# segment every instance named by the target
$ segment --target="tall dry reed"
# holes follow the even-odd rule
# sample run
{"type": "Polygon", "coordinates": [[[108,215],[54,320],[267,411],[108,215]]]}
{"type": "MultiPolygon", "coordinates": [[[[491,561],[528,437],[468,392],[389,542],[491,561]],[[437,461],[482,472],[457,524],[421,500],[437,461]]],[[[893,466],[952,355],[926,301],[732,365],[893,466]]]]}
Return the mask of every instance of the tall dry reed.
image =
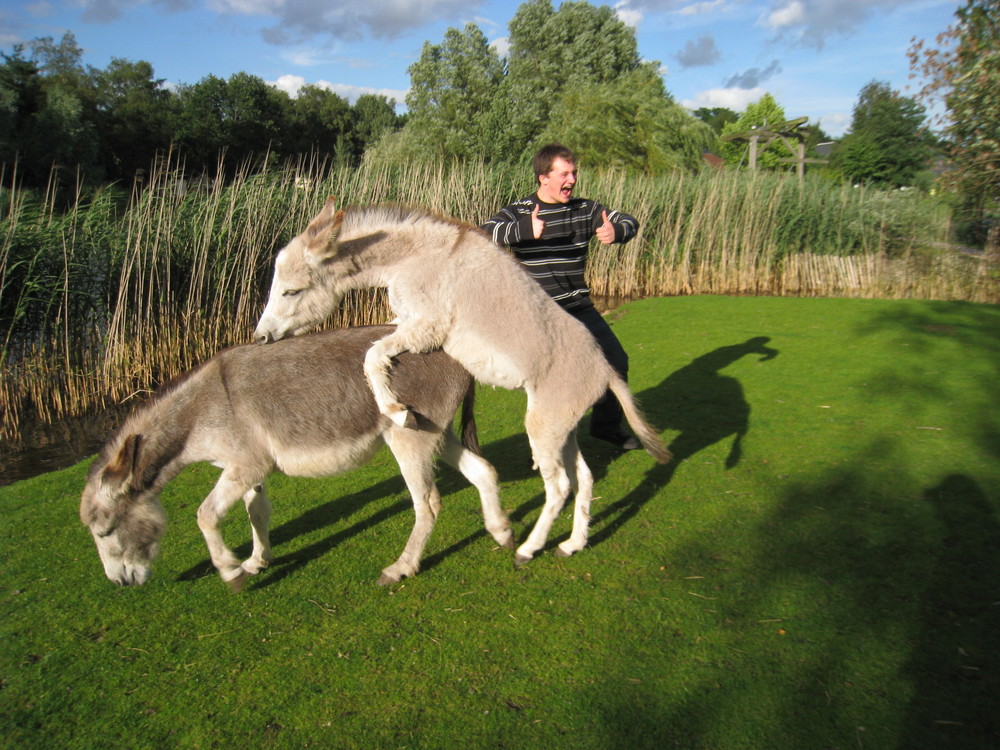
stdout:
{"type": "MultiPolygon", "coordinates": [[[[301,230],[330,194],[347,206],[389,202],[419,206],[478,225],[503,205],[533,190],[530,173],[480,165],[433,165],[333,167],[312,159],[263,172],[241,171],[227,183],[188,179],[182,163],[168,155],[132,193],[80,190],[68,208],[57,211],[54,190],[38,197],[7,188],[0,199],[0,335],[3,375],[0,385],[0,440],[17,441],[27,420],[49,420],[96,411],[124,402],[204,360],[223,347],[248,340],[266,296],[274,252],[301,230]]],[[[723,171],[695,175],[678,172],[658,177],[639,177],[619,172],[585,174],[579,192],[634,214],[640,220],[640,235],[626,246],[593,246],[588,278],[595,295],[612,299],[684,294],[769,294],[944,298],[998,302],[996,279],[982,261],[928,248],[948,238],[947,211],[919,195],[855,189],[808,178],[804,182],[771,175],[723,171]]],[[[391,317],[383,293],[359,292],[348,296],[329,324],[338,326],[383,322],[391,317]]]]}

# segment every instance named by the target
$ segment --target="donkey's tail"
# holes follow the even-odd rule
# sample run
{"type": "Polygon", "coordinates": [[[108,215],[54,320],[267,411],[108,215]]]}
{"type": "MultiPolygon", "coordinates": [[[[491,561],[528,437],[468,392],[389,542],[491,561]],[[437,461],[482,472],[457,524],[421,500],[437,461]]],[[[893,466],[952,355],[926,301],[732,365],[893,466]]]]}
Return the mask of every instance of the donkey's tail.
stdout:
{"type": "Polygon", "coordinates": [[[666,463],[672,459],[672,454],[664,444],[660,436],[646,420],[638,408],[626,381],[616,373],[612,373],[609,387],[621,405],[626,419],[641,443],[650,455],[660,463],[666,463]]]}
{"type": "Polygon", "coordinates": [[[461,442],[466,449],[478,456],[482,456],[478,438],[478,432],[474,414],[475,394],[475,380],[470,377],[468,389],[463,399],[460,426],[461,442]]]}

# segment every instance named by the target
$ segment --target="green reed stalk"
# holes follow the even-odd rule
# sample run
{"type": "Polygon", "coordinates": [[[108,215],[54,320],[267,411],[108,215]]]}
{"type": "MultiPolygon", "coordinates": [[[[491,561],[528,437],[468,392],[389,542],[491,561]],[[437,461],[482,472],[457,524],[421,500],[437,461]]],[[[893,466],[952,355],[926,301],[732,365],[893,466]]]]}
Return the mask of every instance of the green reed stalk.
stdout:
{"type": "MultiPolygon", "coordinates": [[[[260,172],[243,167],[229,183],[187,180],[182,160],[169,153],[129,195],[106,190],[87,195],[79,188],[67,209],[56,211],[56,182],[40,198],[13,188],[3,197],[0,230],[0,341],[3,345],[0,438],[16,440],[27,418],[53,420],[118,404],[195,365],[226,345],[247,341],[266,298],[274,253],[303,228],[331,194],[344,206],[389,202],[418,206],[478,225],[508,202],[535,189],[528,171],[480,164],[330,166],[316,157],[260,172]]],[[[593,245],[588,279],[595,295],[613,300],[677,294],[781,294],[1000,300],[993,272],[983,261],[931,249],[947,239],[948,217],[942,205],[914,194],[880,192],[815,180],[727,170],[640,177],[619,171],[585,173],[579,192],[639,218],[640,234],[626,246],[593,245]]],[[[360,292],[349,295],[327,324],[339,326],[383,322],[392,317],[383,292],[360,292]]]]}

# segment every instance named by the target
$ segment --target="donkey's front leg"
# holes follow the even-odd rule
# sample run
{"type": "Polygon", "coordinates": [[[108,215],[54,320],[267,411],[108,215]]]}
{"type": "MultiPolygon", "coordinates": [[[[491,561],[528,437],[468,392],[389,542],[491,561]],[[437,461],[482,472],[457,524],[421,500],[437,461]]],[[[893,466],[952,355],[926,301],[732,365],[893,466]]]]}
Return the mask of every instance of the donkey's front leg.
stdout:
{"type": "Polygon", "coordinates": [[[402,427],[416,428],[417,422],[411,410],[405,405],[399,402],[389,386],[389,372],[392,367],[393,358],[404,352],[420,353],[439,348],[444,342],[444,337],[440,333],[440,327],[431,320],[423,319],[412,319],[398,324],[394,332],[373,343],[365,355],[364,370],[380,412],[402,427]]]}
{"type": "Polygon", "coordinates": [[[445,434],[445,442],[440,455],[445,462],[462,473],[476,488],[480,496],[485,526],[498,545],[508,549],[514,549],[514,538],[510,523],[500,504],[497,472],[493,466],[482,457],[465,448],[449,426],[445,434]]]}
{"type": "Polygon", "coordinates": [[[221,520],[232,505],[243,496],[254,490],[248,490],[248,483],[241,480],[233,470],[226,468],[222,473],[214,488],[199,507],[197,517],[199,527],[205,539],[212,562],[224,580],[236,591],[240,590],[248,574],[234,553],[225,543],[219,528],[221,520]]]}
{"type": "Polygon", "coordinates": [[[244,494],[243,498],[251,525],[253,540],[253,549],[250,557],[242,563],[241,567],[245,570],[248,575],[255,575],[268,566],[272,559],[271,548],[269,538],[269,525],[272,508],[263,485],[259,484],[244,494]]]}
{"type": "Polygon", "coordinates": [[[364,370],[380,413],[390,418],[393,422],[402,427],[415,428],[417,424],[415,418],[410,410],[396,399],[389,386],[389,380],[388,373],[392,366],[392,358],[404,350],[394,348],[388,337],[375,342],[366,354],[364,362],[364,370]]]}

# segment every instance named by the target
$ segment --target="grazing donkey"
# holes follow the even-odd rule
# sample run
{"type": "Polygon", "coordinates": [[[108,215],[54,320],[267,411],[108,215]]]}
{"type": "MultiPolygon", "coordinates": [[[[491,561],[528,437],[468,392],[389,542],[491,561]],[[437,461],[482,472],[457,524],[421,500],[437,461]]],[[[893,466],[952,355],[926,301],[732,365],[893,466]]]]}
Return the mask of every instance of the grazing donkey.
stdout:
{"type": "Polygon", "coordinates": [[[544,479],[546,500],[536,525],[517,551],[516,564],[527,562],[543,547],[552,523],[572,490],[576,495],[572,535],[556,551],[570,556],[586,546],[593,478],[577,447],[576,426],[586,411],[609,387],[623,407],[626,418],[649,454],[663,463],[671,457],[655,430],[640,416],[627,385],[606,360],[593,337],[582,324],[560,308],[501,248],[475,227],[396,206],[364,208],[336,212],[332,197],[304,231],[278,253],[269,298],[254,335],[263,344],[306,331],[326,319],[349,289],[385,286],[398,326],[373,345],[365,358],[365,371],[381,412],[402,425],[412,424],[412,404],[392,389],[388,376],[394,357],[404,351],[421,352],[440,347],[464,366],[477,380],[504,388],[525,388],[528,400],[525,424],[535,464],[544,479]]]}
{"type": "Polygon", "coordinates": [[[327,476],[358,467],[370,459],[384,443],[392,450],[412,498],[417,519],[400,559],[384,570],[379,583],[392,583],[418,572],[420,558],[441,506],[432,471],[436,451],[479,490],[486,526],[498,543],[513,549],[512,532],[499,504],[496,471],[478,452],[473,413],[474,382],[467,372],[443,352],[401,356],[393,372],[392,386],[413,405],[415,429],[403,428],[379,414],[363,372],[363,359],[371,343],[392,333],[391,325],[328,331],[294,339],[272,347],[238,346],[223,351],[160,390],[150,402],[132,413],[91,466],[79,513],[93,535],[108,578],[122,585],[146,582],[165,527],[165,515],[158,498],[162,487],[189,464],[206,460],[224,469],[215,486],[197,511],[198,522],[216,569],[235,590],[272,560],[268,530],[271,507],[261,483],[274,468],[293,476],[327,476]],[[224,542],[218,526],[226,511],[242,496],[253,531],[253,554],[242,564],[224,542]],[[463,442],[458,441],[450,425],[461,404],[463,442]]]}

